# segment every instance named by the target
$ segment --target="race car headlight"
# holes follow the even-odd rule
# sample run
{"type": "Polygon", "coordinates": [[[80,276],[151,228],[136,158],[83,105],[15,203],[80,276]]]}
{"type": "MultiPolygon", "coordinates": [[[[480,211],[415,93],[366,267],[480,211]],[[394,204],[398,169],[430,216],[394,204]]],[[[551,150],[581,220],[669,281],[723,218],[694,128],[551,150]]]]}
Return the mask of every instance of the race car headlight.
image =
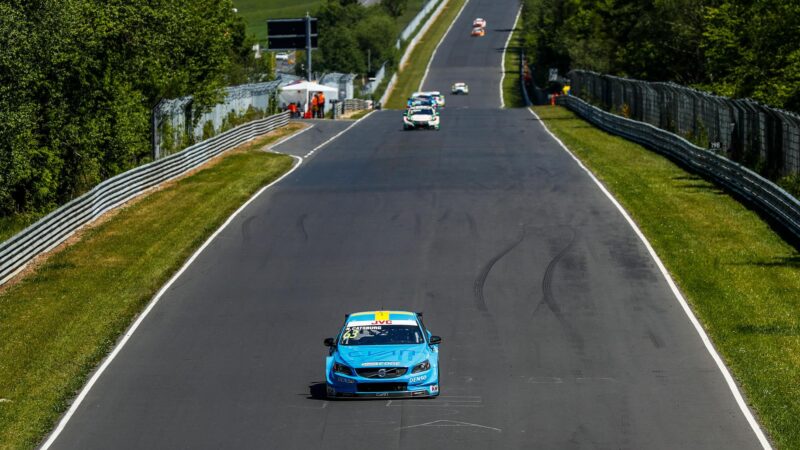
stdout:
{"type": "Polygon", "coordinates": [[[422,372],[429,370],[431,366],[429,361],[427,360],[426,360],[421,363],[413,367],[411,374],[422,372]]]}
{"type": "Polygon", "coordinates": [[[352,376],[353,372],[351,368],[343,364],[338,363],[334,363],[333,368],[333,372],[339,374],[349,375],[352,376]]]}
{"type": "Polygon", "coordinates": [[[406,116],[403,117],[404,121],[404,122],[409,123],[409,124],[413,122],[406,116]]]}

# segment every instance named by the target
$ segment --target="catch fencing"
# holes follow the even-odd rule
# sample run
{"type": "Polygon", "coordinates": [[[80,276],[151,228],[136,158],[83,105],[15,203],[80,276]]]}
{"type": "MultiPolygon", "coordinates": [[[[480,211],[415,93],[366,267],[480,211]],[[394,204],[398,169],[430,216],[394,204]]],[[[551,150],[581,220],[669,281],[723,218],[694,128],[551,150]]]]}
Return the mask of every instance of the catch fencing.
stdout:
{"type": "Polygon", "coordinates": [[[736,194],[764,213],[770,216],[792,234],[794,238],[800,240],[800,201],[767,179],[744,166],[724,157],[694,144],[682,137],[645,122],[637,121],[607,112],[574,96],[560,96],[558,101],[589,122],[606,131],[620,136],[643,145],[667,156],[698,174],[736,194]]]}
{"type": "Polygon", "coordinates": [[[580,70],[574,70],[568,74],[571,84],[571,95],[577,96],[600,108],[680,135],[699,146],[711,149],[772,179],[800,173],[800,115],[765,106],[749,99],[733,99],[716,96],[690,88],[671,83],[656,83],[627,79],[580,70]]]}
{"type": "Polygon", "coordinates": [[[396,48],[399,49],[402,47],[402,43],[406,41],[413,36],[418,27],[422,24],[426,16],[430,14],[441,0],[429,0],[423,7],[421,10],[403,30],[396,42],[396,48]]]}
{"type": "Polygon", "coordinates": [[[224,98],[222,102],[207,110],[195,111],[193,98],[189,96],[181,98],[161,101],[153,110],[153,127],[155,132],[153,139],[153,153],[154,159],[159,159],[169,155],[172,150],[171,146],[164,144],[170,142],[179,143],[183,140],[189,138],[194,142],[209,137],[208,132],[212,130],[211,135],[219,133],[226,125],[232,113],[237,116],[242,116],[252,109],[266,114],[276,111],[278,90],[282,85],[287,84],[287,80],[277,80],[268,82],[249,84],[225,88],[223,92],[224,98]]]}
{"type": "Polygon", "coordinates": [[[104,214],[160,184],[180,176],[200,166],[223,152],[236,147],[258,136],[288,124],[289,116],[288,112],[244,124],[164,158],[125,172],[102,182],[85,194],[60,207],[0,245],[0,284],[3,284],[24,268],[29,262],[39,255],[51,250],[66,240],[78,230],[104,214]]]}
{"type": "Polygon", "coordinates": [[[360,99],[347,99],[337,102],[334,106],[333,111],[334,119],[335,119],[345,114],[365,110],[372,109],[373,105],[372,101],[360,99]]]}

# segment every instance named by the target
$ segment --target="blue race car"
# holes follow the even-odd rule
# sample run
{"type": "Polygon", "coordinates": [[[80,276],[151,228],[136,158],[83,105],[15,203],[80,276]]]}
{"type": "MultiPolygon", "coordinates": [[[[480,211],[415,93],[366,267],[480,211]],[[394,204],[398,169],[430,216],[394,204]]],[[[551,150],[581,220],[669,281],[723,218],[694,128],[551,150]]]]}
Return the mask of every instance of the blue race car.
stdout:
{"type": "Polygon", "coordinates": [[[432,335],[424,326],[421,313],[393,311],[373,311],[348,314],[337,338],[325,338],[325,345],[331,348],[326,360],[326,374],[327,394],[328,398],[354,398],[375,397],[379,398],[416,397],[435,397],[439,395],[439,382],[438,345],[441,341],[441,337],[432,335]]]}

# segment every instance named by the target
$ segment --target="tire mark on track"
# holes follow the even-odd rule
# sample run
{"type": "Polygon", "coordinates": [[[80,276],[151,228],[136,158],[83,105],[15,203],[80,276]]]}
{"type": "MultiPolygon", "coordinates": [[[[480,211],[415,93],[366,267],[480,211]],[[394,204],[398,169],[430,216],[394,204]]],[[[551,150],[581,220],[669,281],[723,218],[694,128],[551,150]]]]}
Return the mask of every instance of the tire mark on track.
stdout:
{"type": "Polygon", "coordinates": [[[479,311],[484,312],[489,312],[485,301],[484,290],[485,284],[489,274],[496,263],[510,252],[524,240],[526,233],[525,225],[523,226],[517,239],[488,261],[479,274],[474,283],[474,289],[476,305],[479,311]]]}
{"type": "Polygon", "coordinates": [[[308,215],[304,213],[297,218],[296,225],[297,229],[302,233],[303,239],[304,242],[308,242],[308,238],[309,238],[307,231],[305,227],[305,221],[308,215]]]}
{"type": "Polygon", "coordinates": [[[555,255],[549,263],[545,271],[541,284],[543,297],[534,310],[532,315],[536,315],[544,304],[550,312],[551,311],[567,334],[574,347],[581,353],[584,347],[584,339],[571,323],[563,316],[561,308],[555,299],[552,289],[552,281],[557,265],[562,259],[572,248],[577,240],[578,234],[574,228],[568,227],[572,235],[569,242],[559,253],[555,255]]]}
{"type": "Polygon", "coordinates": [[[251,229],[253,221],[257,219],[257,216],[251,216],[244,220],[240,228],[242,236],[242,242],[247,245],[251,240],[252,236],[251,229]]]}
{"type": "Polygon", "coordinates": [[[470,231],[470,235],[473,237],[477,238],[478,236],[477,226],[475,221],[473,217],[470,213],[466,212],[465,211],[465,215],[470,231]]]}

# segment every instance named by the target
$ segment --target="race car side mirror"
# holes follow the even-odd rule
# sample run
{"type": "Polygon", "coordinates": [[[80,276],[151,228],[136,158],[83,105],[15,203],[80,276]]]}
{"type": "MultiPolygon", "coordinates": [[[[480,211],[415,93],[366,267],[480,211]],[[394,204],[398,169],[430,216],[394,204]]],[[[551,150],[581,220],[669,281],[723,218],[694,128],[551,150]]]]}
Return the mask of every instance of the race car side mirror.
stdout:
{"type": "Polygon", "coordinates": [[[429,342],[432,345],[441,343],[442,339],[440,336],[435,336],[435,335],[430,337],[429,342]]]}
{"type": "Polygon", "coordinates": [[[324,345],[327,347],[334,347],[335,345],[335,343],[334,338],[330,338],[330,337],[324,339],[324,345]]]}

